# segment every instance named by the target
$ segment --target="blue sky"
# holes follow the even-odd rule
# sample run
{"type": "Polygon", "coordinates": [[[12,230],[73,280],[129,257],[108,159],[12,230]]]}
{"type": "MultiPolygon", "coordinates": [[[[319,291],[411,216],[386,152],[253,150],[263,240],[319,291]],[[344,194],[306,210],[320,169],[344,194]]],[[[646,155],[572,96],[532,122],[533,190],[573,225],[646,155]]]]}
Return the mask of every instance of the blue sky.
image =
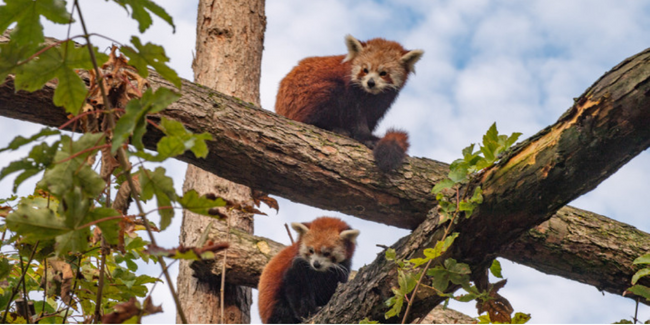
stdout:
{"type": "MultiPolygon", "coordinates": [[[[501,133],[523,132],[522,140],[551,124],[594,82],[604,73],[626,58],[650,46],[650,1],[554,1],[430,1],[426,0],[378,1],[300,1],[267,1],[267,25],[262,66],[261,99],[263,108],[273,110],[279,80],[301,59],[308,56],[343,54],[346,49],[342,38],[348,33],[362,40],[379,37],[395,40],[410,49],[423,49],[425,53],[405,88],[377,130],[381,134],[390,126],[409,130],[412,146],[409,155],[450,162],[459,157],[463,147],[478,141],[492,123],[496,121],[501,133]]],[[[507,286],[500,292],[513,303],[515,310],[532,314],[531,323],[610,323],[634,314],[634,304],[631,300],[599,292],[596,288],[569,281],[502,260],[507,286]]],[[[650,155],[643,153],[591,192],[571,204],[649,231],[650,191],[650,155]]],[[[268,210],[269,216],[256,216],[256,234],[289,243],[284,226],[284,222],[307,221],[322,215],[340,216],[361,232],[358,249],[352,265],[355,269],[371,262],[379,251],[376,244],[389,245],[408,232],[280,199],[280,214],[268,210]]],[[[194,46],[197,1],[157,1],[175,18],[176,33],[171,36],[171,28],[160,20],[140,38],[165,46],[173,67],[186,79],[192,79],[191,63],[194,46]]],[[[101,0],[90,0],[81,2],[91,30],[125,42],[137,31],[135,23],[129,22],[123,9],[101,0]]],[[[5,135],[0,146],[4,146],[16,135],[30,135],[41,127],[0,117],[0,123],[5,135]]],[[[173,322],[174,307],[164,286],[157,286],[157,303],[164,301],[165,314],[145,318],[146,322],[173,322]]],[[[185,168],[180,161],[165,164],[180,192],[185,168]]],[[[158,236],[171,246],[177,241],[181,220],[177,217],[168,231],[158,236]]],[[[0,167],[27,154],[26,150],[0,155],[0,167]]],[[[46,24],[46,35],[63,38],[67,28],[46,24]]],[[[476,317],[474,304],[452,304],[452,307],[476,317]]],[[[8,196],[12,179],[3,181],[0,196],[8,196]]],[[[143,265],[140,271],[158,275],[159,267],[143,265]]],[[[650,319],[650,309],[640,306],[641,320],[650,319]]],[[[30,184],[20,187],[22,193],[30,192],[30,184]]],[[[96,38],[102,49],[111,44],[96,38]]],[[[255,308],[252,321],[260,322],[255,308]]]]}

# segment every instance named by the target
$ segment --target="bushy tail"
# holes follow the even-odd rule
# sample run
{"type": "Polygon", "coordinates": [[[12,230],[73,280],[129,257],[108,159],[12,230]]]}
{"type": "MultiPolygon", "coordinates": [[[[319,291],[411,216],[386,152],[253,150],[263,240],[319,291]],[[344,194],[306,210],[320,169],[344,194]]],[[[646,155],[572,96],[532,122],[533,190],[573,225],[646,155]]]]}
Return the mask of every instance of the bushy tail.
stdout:
{"type": "Polygon", "coordinates": [[[405,157],[409,146],[407,133],[405,132],[393,129],[389,129],[384,137],[377,143],[373,152],[376,163],[379,169],[386,172],[396,169],[401,164],[405,157]]]}

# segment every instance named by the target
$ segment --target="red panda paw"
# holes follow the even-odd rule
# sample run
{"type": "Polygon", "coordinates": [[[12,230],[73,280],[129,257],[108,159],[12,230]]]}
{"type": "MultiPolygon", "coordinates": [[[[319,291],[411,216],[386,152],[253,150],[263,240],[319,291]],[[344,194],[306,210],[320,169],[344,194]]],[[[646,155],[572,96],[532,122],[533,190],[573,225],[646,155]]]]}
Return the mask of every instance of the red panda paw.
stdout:
{"type": "Polygon", "coordinates": [[[379,169],[384,172],[388,172],[397,168],[402,162],[406,156],[406,152],[409,146],[407,133],[399,130],[389,129],[386,134],[376,145],[373,151],[375,161],[379,169]]]}

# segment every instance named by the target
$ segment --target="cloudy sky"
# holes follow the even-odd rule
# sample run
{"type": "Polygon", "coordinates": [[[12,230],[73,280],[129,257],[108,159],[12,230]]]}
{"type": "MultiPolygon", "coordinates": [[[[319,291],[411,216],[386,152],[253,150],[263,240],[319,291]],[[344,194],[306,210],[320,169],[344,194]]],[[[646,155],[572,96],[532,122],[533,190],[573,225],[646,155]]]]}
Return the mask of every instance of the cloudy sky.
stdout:
{"type": "MultiPolygon", "coordinates": [[[[465,146],[477,142],[492,123],[496,122],[501,133],[523,132],[523,140],[556,120],[580,94],[604,73],[624,59],[650,46],[650,1],[487,1],[371,0],[286,1],[272,0],[267,3],[266,13],[268,21],[262,67],[261,98],[263,108],[273,110],[279,80],[301,59],[308,56],[336,55],[345,53],[343,38],[348,33],[362,40],[378,37],[399,41],[408,49],[424,49],[425,55],[416,66],[417,74],[412,77],[376,132],[381,133],[390,126],[409,130],[412,145],[409,154],[451,163],[465,146]]],[[[502,260],[503,272],[509,284],[500,292],[510,300],[516,311],[533,314],[531,323],[610,323],[634,315],[634,302],[614,295],[600,293],[596,288],[569,281],[502,260]]],[[[572,205],[596,212],[649,232],[650,190],[650,155],[643,153],[590,193],[574,201],[572,205]]],[[[372,261],[378,252],[377,244],[389,245],[408,232],[331,212],[323,211],[280,199],[280,214],[268,210],[269,216],[256,217],[256,233],[284,243],[290,242],[283,227],[285,222],[308,221],[322,215],[340,216],[361,232],[353,267],[358,268],[372,261]]],[[[172,35],[170,26],[159,20],[140,38],[165,46],[173,67],[184,78],[192,80],[191,61],[195,42],[196,0],[187,1],[158,1],[174,18],[177,32],[172,35]]],[[[126,12],[115,4],[97,0],[81,2],[90,30],[125,43],[137,30],[136,24],[127,19],[126,12]]],[[[28,136],[39,130],[39,126],[0,117],[0,124],[5,133],[0,146],[4,146],[16,135],[28,136]]],[[[144,318],[146,322],[174,322],[174,307],[164,286],[157,286],[156,303],[164,302],[165,314],[144,318]]],[[[175,161],[165,164],[180,192],[185,169],[184,164],[175,161]]],[[[168,231],[157,236],[170,245],[177,242],[181,220],[178,216],[168,231]]],[[[27,149],[0,155],[0,167],[27,154],[27,149]]],[[[47,36],[65,38],[66,28],[45,23],[47,36]]],[[[452,307],[476,317],[474,304],[451,303],[452,307]]],[[[140,271],[157,276],[161,269],[156,265],[142,265],[140,271]]],[[[0,196],[8,197],[13,178],[3,181],[0,196]]],[[[650,318],[650,310],[643,305],[639,310],[642,321],[650,318]]],[[[111,44],[99,38],[94,39],[102,49],[111,44]]],[[[30,183],[19,188],[23,194],[30,192],[30,183]]],[[[252,322],[260,322],[255,306],[252,322]]]]}

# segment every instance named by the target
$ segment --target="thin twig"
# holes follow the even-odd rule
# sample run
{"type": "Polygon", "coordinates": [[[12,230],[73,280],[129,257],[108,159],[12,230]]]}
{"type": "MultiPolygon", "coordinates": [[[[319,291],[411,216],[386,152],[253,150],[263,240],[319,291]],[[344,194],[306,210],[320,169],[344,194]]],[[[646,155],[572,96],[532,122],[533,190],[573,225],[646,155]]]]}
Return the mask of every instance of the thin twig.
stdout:
{"type": "Polygon", "coordinates": [[[101,256],[100,273],[98,283],[98,288],[96,298],[96,304],[94,318],[94,323],[101,323],[101,312],[103,292],[105,276],[106,255],[109,249],[103,234],[101,236],[101,251],[100,249],[101,256]]]}
{"type": "Polygon", "coordinates": [[[111,144],[103,144],[105,145],[94,146],[90,148],[85,149],[74,154],[66,158],[56,162],[54,163],[57,164],[62,163],[68,161],[77,157],[83,154],[91,151],[98,150],[111,147],[111,144]]]}
{"type": "MultiPolygon", "coordinates": [[[[427,263],[423,270],[413,291],[410,299],[407,299],[408,303],[407,308],[403,317],[401,324],[405,324],[407,318],[411,308],[414,299],[418,289],[423,280],[424,276],[432,263],[434,259],[430,259],[427,263]]],[[[459,213],[460,209],[459,205],[460,203],[460,193],[458,187],[456,190],[457,208],[452,218],[451,218],[449,226],[447,227],[443,236],[440,241],[444,241],[448,235],[452,225],[453,225],[456,218],[459,213]]]]}
{"type": "Polygon", "coordinates": [[[76,288],[77,280],[80,276],[81,268],[81,263],[83,256],[84,255],[79,255],[77,259],[77,267],[78,267],[77,271],[70,294],[70,300],[66,309],[62,322],[62,324],[65,324],[70,308],[72,304],[76,288]]]}
{"type": "MultiPolygon", "coordinates": [[[[26,286],[26,281],[22,281],[23,295],[23,307],[24,315],[23,315],[28,322],[30,319],[29,315],[28,300],[28,296],[26,286]]],[[[23,274],[27,274],[27,267],[25,267],[22,255],[20,255],[20,263],[23,274]]]]}
{"type": "MultiPolygon", "coordinates": [[[[139,199],[139,195],[130,173],[131,167],[126,156],[124,149],[120,147],[117,152],[118,160],[123,170],[127,171],[126,175],[127,181],[131,189],[131,193],[134,200],[135,201],[147,232],[153,245],[158,246],[156,243],[155,238],[145,214],[141,203],[139,199]]],[[[178,314],[184,324],[188,323],[181,306],[181,304],[168,271],[163,257],[157,258],[163,271],[176,305],[178,314]]],[[[96,74],[98,81],[101,75],[91,43],[89,35],[80,8],[78,0],[75,0],[74,4],[78,12],[80,21],[85,34],[90,55],[96,74]]],[[[105,104],[110,110],[110,104],[103,83],[98,83],[105,104]]],[[[113,114],[108,114],[109,127],[113,127],[115,123],[113,114]]]]}
{"type": "MultiPolygon", "coordinates": [[[[9,308],[16,294],[17,294],[20,289],[21,284],[25,281],[26,272],[22,272],[22,274],[17,285],[13,288],[12,293],[8,302],[3,316],[2,323],[6,325],[6,319],[9,312],[9,308]]],[[[28,266],[32,261],[40,241],[37,241],[34,245],[34,247],[32,251],[28,260],[28,266]]]]}
{"type": "Polygon", "coordinates": [[[114,216],[102,218],[94,221],[75,228],[75,230],[78,230],[83,229],[90,226],[95,225],[99,223],[116,219],[119,219],[127,217],[128,216],[122,215],[118,215],[120,216],[114,216]]]}
{"type": "Polygon", "coordinates": [[[287,224],[286,222],[284,225],[288,234],[289,237],[292,245],[294,244],[294,240],[287,224]]]}
{"type": "MultiPolygon", "coordinates": [[[[224,254],[222,268],[221,276],[220,295],[220,305],[221,323],[225,325],[225,285],[226,269],[227,253],[227,249],[222,253],[224,254]]],[[[232,216],[228,215],[227,222],[227,229],[228,237],[227,239],[230,243],[230,231],[231,225],[230,221],[232,216]]]]}
{"type": "MultiPolygon", "coordinates": [[[[45,306],[47,299],[47,289],[48,285],[47,276],[47,258],[45,258],[43,259],[44,271],[44,276],[43,274],[44,280],[44,284],[43,288],[44,288],[43,302],[42,307],[41,316],[45,314],[45,306]]],[[[39,320],[34,320],[37,321],[39,320]]]]}

